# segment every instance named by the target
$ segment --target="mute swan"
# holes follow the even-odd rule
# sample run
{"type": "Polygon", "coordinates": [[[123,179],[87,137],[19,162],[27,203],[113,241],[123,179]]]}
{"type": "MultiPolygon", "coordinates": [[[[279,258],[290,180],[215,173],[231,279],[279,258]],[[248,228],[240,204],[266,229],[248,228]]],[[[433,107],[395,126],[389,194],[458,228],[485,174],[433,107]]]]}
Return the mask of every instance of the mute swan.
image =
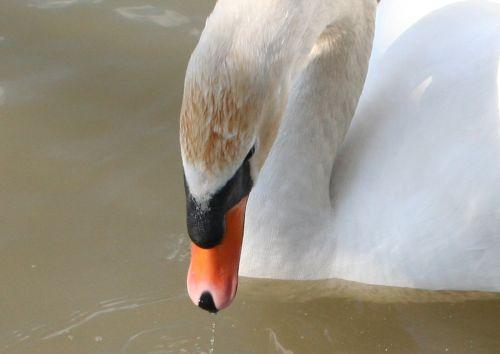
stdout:
{"type": "Polygon", "coordinates": [[[228,306],[236,294],[238,269],[243,276],[288,279],[315,279],[338,278],[374,284],[416,288],[500,291],[500,129],[498,85],[500,4],[488,1],[471,1],[451,5],[424,17],[399,37],[385,53],[377,52],[364,87],[372,44],[377,0],[218,0],[188,65],[181,116],[180,137],[187,201],[188,232],[192,241],[187,290],[193,302],[212,313],[228,306]]]}

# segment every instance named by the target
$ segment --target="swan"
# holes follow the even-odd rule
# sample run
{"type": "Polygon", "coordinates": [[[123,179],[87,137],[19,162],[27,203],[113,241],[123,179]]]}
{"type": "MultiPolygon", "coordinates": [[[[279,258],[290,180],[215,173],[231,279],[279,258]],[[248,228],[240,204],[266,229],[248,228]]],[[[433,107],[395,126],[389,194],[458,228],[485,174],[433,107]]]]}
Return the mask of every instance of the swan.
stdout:
{"type": "Polygon", "coordinates": [[[423,14],[421,19],[404,30],[385,51],[375,45],[371,58],[378,0],[218,0],[187,66],[180,120],[180,141],[186,196],[188,233],[191,240],[191,258],[187,280],[188,294],[195,304],[213,313],[229,306],[236,293],[238,275],[261,278],[306,280],[337,278],[370,284],[436,290],[465,290],[500,291],[500,123],[499,110],[500,4],[492,1],[465,1],[423,14]]]}

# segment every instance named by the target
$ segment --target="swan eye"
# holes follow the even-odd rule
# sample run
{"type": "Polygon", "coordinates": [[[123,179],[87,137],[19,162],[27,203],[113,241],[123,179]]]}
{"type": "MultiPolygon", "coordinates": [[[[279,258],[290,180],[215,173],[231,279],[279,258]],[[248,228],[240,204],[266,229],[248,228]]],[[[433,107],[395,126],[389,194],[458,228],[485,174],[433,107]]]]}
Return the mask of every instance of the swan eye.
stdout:
{"type": "Polygon", "coordinates": [[[245,161],[245,162],[250,160],[254,154],[255,152],[255,144],[250,150],[246,157],[244,161],[245,161]]]}

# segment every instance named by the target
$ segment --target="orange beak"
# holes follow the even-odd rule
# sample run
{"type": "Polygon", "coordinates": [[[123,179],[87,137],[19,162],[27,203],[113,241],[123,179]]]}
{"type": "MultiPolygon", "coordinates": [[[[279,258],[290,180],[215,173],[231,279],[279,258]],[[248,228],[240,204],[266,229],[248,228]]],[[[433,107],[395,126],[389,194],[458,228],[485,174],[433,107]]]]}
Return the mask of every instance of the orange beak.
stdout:
{"type": "Polygon", "coordinates": [[[240,202],[225,213],[225,232],[221,244],[211,249],[203,249],[191,242],[191,257],[190,266],[188,271],[187,284],[189,295],[194,304],[206,310],[214,313],[229,306],[235,296],[238,282],[238,271],[242,244],[246,204],[248,197],[244,197],[240,202]]]}

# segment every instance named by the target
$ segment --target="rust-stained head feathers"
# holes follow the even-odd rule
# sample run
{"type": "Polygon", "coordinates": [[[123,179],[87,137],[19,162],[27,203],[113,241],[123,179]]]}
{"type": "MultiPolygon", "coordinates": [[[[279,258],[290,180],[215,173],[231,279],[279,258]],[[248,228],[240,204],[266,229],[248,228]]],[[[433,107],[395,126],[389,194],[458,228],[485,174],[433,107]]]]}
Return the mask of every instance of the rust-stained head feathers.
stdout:
{"type": "Polygon", "coordinates": [[[186,180],[194,196],[203,199],[213,193],[225,183],[238,168],[254,144],[261,114],[261,95],[255,89],[256,85],[254,79],[247,75],[241,63],[232,66],[230,60],[224,60],[220,65],[200,64],[196,62],[190,64],[186,78],[185,88],[180,120],[180,139],[182,155],[186,180]]]}
{"type": "Polygon", "coordinates": [[[251,123],[252,115],[251,103],[249,99],[239,99],[231,89],[226,87],[202,88],[195,84],[186,88],[180,121],[181,147],[185,161],[204,169],[209,173],[215,174],[224,169],[247,152],[241,150],[246,148],[254,133],[254,128],[251,123]]]}

